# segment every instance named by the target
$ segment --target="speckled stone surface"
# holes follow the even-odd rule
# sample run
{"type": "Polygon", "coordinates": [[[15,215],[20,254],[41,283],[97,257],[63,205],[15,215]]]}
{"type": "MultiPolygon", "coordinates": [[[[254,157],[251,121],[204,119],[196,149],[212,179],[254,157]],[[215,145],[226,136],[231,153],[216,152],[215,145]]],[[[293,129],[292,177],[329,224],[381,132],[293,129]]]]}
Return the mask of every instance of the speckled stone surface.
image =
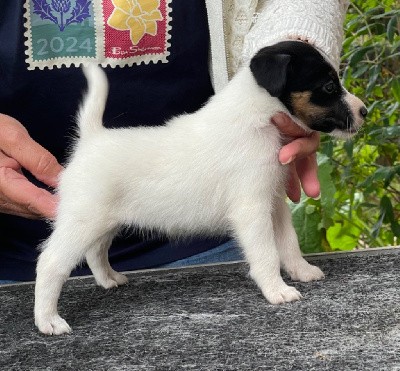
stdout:
{"type": "Polygon", "coordinates": [[[73,334],[56,337],[47,337],[38,333],[34,326],[32,316],[34,285],[28,284],[0,287],[0,370],[250,370],[400,370],[400,254],[398,249],[380,252],[345,254],[308,258],[324,270],[327,278],[321,282],[293,284],[304,294],[304,301],[278,306],[269,305],[247,274],[247,266],[242,263],[174,270],[130,274],[130,282],[127,286],[108,291],[96,287],[91,278],[70,280],[64,288],[60,301],[60,312],[73,328],[73,334]]]}

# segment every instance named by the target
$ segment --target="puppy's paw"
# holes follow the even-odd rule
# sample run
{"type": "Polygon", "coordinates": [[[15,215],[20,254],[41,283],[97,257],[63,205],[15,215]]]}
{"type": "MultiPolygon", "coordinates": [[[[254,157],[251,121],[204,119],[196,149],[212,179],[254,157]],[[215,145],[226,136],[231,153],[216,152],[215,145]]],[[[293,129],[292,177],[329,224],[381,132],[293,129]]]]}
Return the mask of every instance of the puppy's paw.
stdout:
{"type": "Polygon", "coordinates": [[[127,283],[128,281],[128,279],[125,275],[120,273],[113,270],[110,273],[112,277],[112,278],[117,284],[118,285],[123,285],[127,283]]]}
{"type": "Polygon", "coordinates": [[[96,281],[99,286],[101,286],[106,289],[110,289],[127,283],[128,282],[128,278],[124,275],[113,270],[109,270],[105,276],[99,277],[95,277],[96,281]]]}
{"type": "Polygon", "coordinates": [[[310,264],[305,260],[296,263],[293,267],[285,269],[290,276],[292,280],[296,281],[307,282],[324,279],[324,274],[321,269],[316,266],[310,264]]]}
{"type": "Polygon", "coordinates": [[[59,335],[72,332],[72,330],[66,321],[57,314],[49,316],[36,316],[35,324],[38,328],[41,333],[48,335],[59,335]]]}
{"type": "Polygon", "coordinates": [[[289,286],[284,283],[282,283],[276,286],[272,285],[267,289],[262,290],[264,295],[268,301],[272,304],[282,304],[288,302],[297,301],[302,299],[302,295],[298,290],[293,287],[289,286]]]}

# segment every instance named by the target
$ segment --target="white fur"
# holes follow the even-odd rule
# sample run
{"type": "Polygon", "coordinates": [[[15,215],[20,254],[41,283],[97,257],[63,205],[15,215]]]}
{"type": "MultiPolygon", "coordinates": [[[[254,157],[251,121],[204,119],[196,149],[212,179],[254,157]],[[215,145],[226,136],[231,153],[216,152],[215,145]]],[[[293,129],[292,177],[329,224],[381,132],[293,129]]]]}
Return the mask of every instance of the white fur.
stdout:
{"type": "Polygon", "coordinates": [[[250,267],[250,273],[268,301],[275,304],[300,300],[301,294],[282,280],[280,273],[281,265],[294,280],[307,281],[324,278],[322,271],[306,262],[301,255],[296,235],[291,222],[291,214],[284,200],[286,168],[278,163],[278,152],[281,146],[279,131],[270,123],[270,118],[279,111],[287,112],[282,104],[257,85],[249,68],[243,68],[223,91],[214,97],[196,113],[183,115],[171,120],[163,127],[115,129],[104,129],[101,120],[108,88],[104,73],[96,65],[84,69],[90,86],[79,115],[80,138],[68,165],[61,176],[59,190],[60,202],[53,232],[44,245],[44,249],[38,261],[35,297],[35,322],[41,332],[48,334],[60,334],[72,331],[67,323],[58,315],[57,304],[62,286],[73,268],[85,257],[98,284],[106,288],[126,283],[126,277],[114,271],[109,265],[107,252],[112,239],[121,226],[130,226],[142,229],[166,232],[171,236],[232,233],[242,247],[250,267]]]}

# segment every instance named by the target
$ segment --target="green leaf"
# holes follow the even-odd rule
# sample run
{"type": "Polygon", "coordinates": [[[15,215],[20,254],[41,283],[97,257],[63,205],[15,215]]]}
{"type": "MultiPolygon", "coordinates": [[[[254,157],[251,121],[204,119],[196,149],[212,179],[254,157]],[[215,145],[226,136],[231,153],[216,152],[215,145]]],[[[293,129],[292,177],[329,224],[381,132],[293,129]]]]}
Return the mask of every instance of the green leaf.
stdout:
{"type": "Polygon", "coordinates": [[[352,158],[353,155],[354,143],[352,140],[347,140],[344,144],[344,146],[343,146],[349,158],[352,158]]]}
{"type": "Polygon", "coordinates": [[[384,215],[381,214],[378,219],[376,223],[375,223],[371,229],[371,235],[375,238],[377,238],[381,229],[383,222],[384,215]]]}
{"type": "Polygon", "coordinates": [[[387,187],[390,183],[398,171],[398,166],[393,167],[389,166],[387,167],[381,167],[379,168],[370,176],[363,182],[359,185],[362,187],[366,187],[370,185],[374,182],[384,181],[384,187],[387,187]]]}
{"type": "Polygon", "coordinates": [[[373,90],[373,93],[376,97],[381,98],[385,97],[384,96],[383,91],[381,87],[382,86],[376,85],[375,86],[373,90]]]}
{"type": "Polygon", "coordinates": [[[393,231],[395,235],[399,237],[400,235],[400,226],[396,218],[394,213],[393,208],[391,201],[389,197],[385,195],[381,199],[380,206],[381,214],[383,217],[383,222],[391,224],[392,231],[393,231]]]}
{"type": "Polygon", "coordinates": [[[400,226],[397,219],[396,219],[391,201],[388,196],[384,195],[381,199],[380,206],[380,214],[379,218],[377,222],[373,228],[373,235],[376,236],[378,235],[380,230],[382,227],[383,223],[387,223],[391,225],[391,228],[394,234],[398,237],[400,236],[400,226]]]}
{"type": "Polygon", "coordinates": [[[335,198],[336,188],[332,176],[333,167],[329,158],[325,155],[318,153],[318,178],[320,182],[321,192],[321,201],[322,222],[325,229],[332,225],[333,221],[333,217],[335,213],[335,198]]]}
{"type": "Polygon", "coordinates": [[[367,163],[367,164],[375,162],[375,161],[379,155],[379,151],[378,151],[376,146],[366,144],[361,147],[358,153],[360,155],[362,163],[367,163]]]}
{"type": "MultiPolygon", "coordinates": [[[[367,10],[365,12],[365,16],[373,16],[374,14],[378,14],[377,17],[380,18],[385,15],[381,13],[384,13],[384,8],[375,0],[369,0],[365,2],[357,1],[352,1],[358,3],[359,7],[363,5],[364,2],[366,6],[361,9],[367,10]]],[[[372,20],[375,17],[371,17],[372,20]]]]}
{"type": "Polygon", "coordinates": [[[395,126],[382,127],[377,129],[372,130],[369,134],[379,140],[384,140],[394,138],[400,138],[400,124],[395,126]]]}
{"type": "Polygon", "coordinates": [[[365,54],[373,48],[372,46],[365,46],[367,47],[362,47],[355,51],[351,56],[349,60],[349,65],[353,67],[354,67],[364,58],[365,54]]]}
{"type": "Polygon", "coordinates": [[[380,206],[381,212],[381,213],[383,216],[383,222],[385,223],[389,223],[392,219],[393,221],[393,208],[390,200],[386,195],[381,198],[380,206]]]}
{"type": "Polygon", "coordinates": [[[372,18],[370,19],[381,19],[386,17],[395,16],[397,15],[398,16],[400,12],[399,12],[398,8],[397,10],[393,10],[388,12],[385,12],[385,13],[370,17],[372,18]]]}
{"type": "MultiPolygon", "coordinates": [[[[395,112],[396,111],[398,110],[400,105],[400,101],[399,101],[397,102],[396,102],[388,107],[387,112],[388,116],[391,117],[395,112]]],[[[398,125],[397,127],[399,127],[398,125]]],[[[395,126],[394,128],[396,128],[395,126]]]]}
{"type": "Polygon", "coordinates": [[[377,80],[380,75],[381,71],[381,66],[379,65],[375,65],[371,70],[368,84],[366,90],[366,94],[370,94],[374,88],[377,80]]]}
{"type": "Polygon", "coordinates": [[[390,20],[388,23],[387,28],[387,35],[389,42],[393,42],[395,33],[396,33],[397,29],[398,20],[398,16],[396,15],[394,15],[390,20]]]}
{"type": "Polygon", "coordinates": [[[391,87],[392,94],[393,94],[397,101],[398,102],[400,102],[400,78],[396,78],[392,80],[391,87]]]}
{"type": "Polygon", "coordinates": [[[322,252],[322,233],[319,227],[319,223],[321,218],[319,214],[314,207],[314,212],[311,212],[310,205],[307,205],[307,198],[303,198],[301,202],[293,207],[292,212],[292,218],[294,227],[296,231],[301,249],[305,253],[322,252]]]}
{"type": "Polygon", "coordinates": [[[332,138],[326,135],[323,138],[323,140],[321,140],[320,153],[323,154],[329,158],[330,158],[333,156],[333,152],[334,144],[332,138]]]}
{"type": "Polygon", "coordinates": [[[313,214],[316,210],[316,206],[314,205],[307,205],[305,209],[305,213],[308,215],[309,215],[313,214]]]}
{"type": "Polygon", "coordinates": [[[329,243],[332,249],[337,250],[351,250],[355,248],[358,244],[361,232],[361,229],[354,225],[347,222],[345,220],[336,223],[327,230],[326,236],[329,243]]]}
{"type": "Polygon", "coordinates": [[[358,68],[355,68],[353,73],[352,76],[354,78],[358,78],[364,74],[370,67],[368,65],[364,65],[358,68]]]}
{"type": "Polygon", "coordinates": [[[343,49],[347,49],[355,39],[357,37],[353,35],[349,37],[344,40],[343,45],[343,49]]]}

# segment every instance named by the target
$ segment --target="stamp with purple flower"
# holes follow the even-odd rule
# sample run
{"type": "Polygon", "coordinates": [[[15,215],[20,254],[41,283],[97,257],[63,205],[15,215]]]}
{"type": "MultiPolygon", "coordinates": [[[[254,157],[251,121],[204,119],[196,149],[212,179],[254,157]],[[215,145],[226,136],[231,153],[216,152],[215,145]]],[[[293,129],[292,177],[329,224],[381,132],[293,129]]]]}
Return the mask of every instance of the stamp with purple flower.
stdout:
{"type": "Polygon", "coordinates": [[[170,33],[170,0],[25,0],[26,36],[27,57],[28,69],[41,68],[49,68],[85,64],[92,61],[105,66],[119,66],[162,61],[167,62],[170,33]]]}
{"type": "Polygon", "coordinates": [[[28,30],[26,34],[28,38],[28,62],[31,68],[39,67],[40,68],[58,66],[63,63],[69,65],[82,59],[96,59],[96,38],[94,20],[94,13],[91,0],[30,0],[26,3],[28,12],[27,16],[28,22],[28,30]]]}

